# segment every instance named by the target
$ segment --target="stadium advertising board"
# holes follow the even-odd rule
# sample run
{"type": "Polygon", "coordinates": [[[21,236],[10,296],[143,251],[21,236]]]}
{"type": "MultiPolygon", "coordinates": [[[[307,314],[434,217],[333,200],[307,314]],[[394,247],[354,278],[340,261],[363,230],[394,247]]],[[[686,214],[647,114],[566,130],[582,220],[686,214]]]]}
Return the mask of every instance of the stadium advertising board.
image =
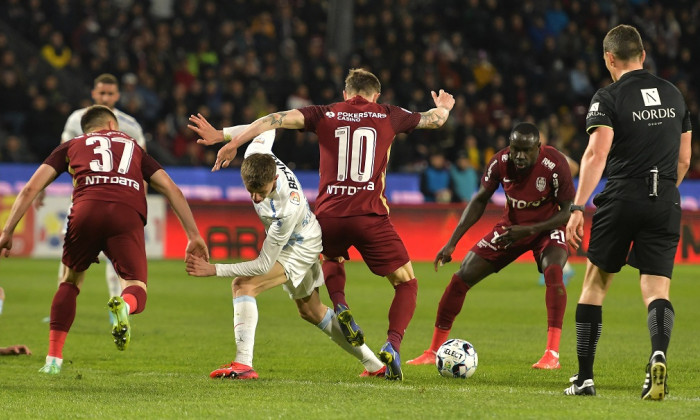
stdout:
{"type": "MultiPolygon", "coordinates": [[[[189,201],[201,233],[207,242],[213,259],[247,259],[256,257],[265,236],[263,228],[250,203],[241,203],[189,201]]],[[[432,262],[437,252],[448,240],[461,215],[463,209],[462,205],[424,205],[417,206],[394,205],[391,212],[392,221],[403,240],[413,261],[427,261],[432,262]]],[[[682,221],[682,234],[676,258],[677,263],[700,263],[700,212],[684,211],[682,221]]],[[[455,261],[461,260],[475,242],[488,232],[501,216],[503,207],[490,204],[480,221],[463,237],[454,254],[455,261]]],[[[182,258],[186,239],[173,212],[168,209],[166,227],[164,257],[169,258],[182,258]]],[[[577,252],[572,254],[571,259],[575,261],[584,261],[588,240],[588,230],[586,230],[583,245],[577,252]]],[[[586,211],[586,229],[590,228],[592,212],[586,211]]],[[[532,253],[528,253],[520,257],[520,261],[533,261],[532,253]]],[[[351,248],[350,256],[352,260],[360,260],[359,254],[351,248]]]]}

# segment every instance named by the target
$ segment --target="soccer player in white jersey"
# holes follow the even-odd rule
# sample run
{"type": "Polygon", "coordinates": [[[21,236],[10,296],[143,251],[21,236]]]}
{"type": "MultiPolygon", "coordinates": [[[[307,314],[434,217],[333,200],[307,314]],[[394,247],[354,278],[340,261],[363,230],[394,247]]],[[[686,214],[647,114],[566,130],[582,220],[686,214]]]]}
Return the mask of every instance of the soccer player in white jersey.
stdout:
{"type": "MultiPolygon", "coordinates": [[[[91,95],[95,104],[107,106],[113,112],[117,119],[120,130],[133,138],[142,149],[146,150],[146,143],[142,128],[135,118],[115,108],[120,96],[118,80],[114,75],[105,73],[100,75],[95,79],[91,95]]],[[[83,134],[80,122],[82,116],[88,108],[81,108],[71,113],[66,122],[61,137],[61,143],[64,143],[83,134]]],[[[111,262],[107,259],[105,270],[106,280],[109,292],[111,297],[120,296],[122,290],[122,286],[119,278],[111,262]]],[[[61,263],[59,269],[59,273],[58,280],[60,284],[65,266],[61,263]]]]}
{"type": "MultiPolygon", "coordinates": [[[[232,286],[234,315],[233,320],[236,345],[236,356],[234,361],[210,373],[211,378],[255,379],[259,376],[253,368],[253,349],[258,316],[256,295],[281,284],[296,303],[301,317],[319,328],[336,343],[362,363],[366,369],[360,376],[383,376],[386,368],[365,343],[357,348],[348,343],[338,321],[336,313],[321,302],[317,289],[324,283],[319,256],[322,250],[321,228],[309,206],[298,179],[289,168],[272,154],[271,148],[274,142],[275,130],[269,130],[255,138],[247,149],[241,169],[241,176],[253,202],[256,211],[266,229],[266,237],[259,255],[256,259],[235,264],[211,264],[201,258],[193,256],[187,259],[187,272],[194,276],[206,276],[233,277],[232,286]]],[[[199,124],[208,124],[204,118],[192,116],[191,121],[199,124]]],[[[244,125],[225,129],[236,133],[248,127],[244,125]]]]}

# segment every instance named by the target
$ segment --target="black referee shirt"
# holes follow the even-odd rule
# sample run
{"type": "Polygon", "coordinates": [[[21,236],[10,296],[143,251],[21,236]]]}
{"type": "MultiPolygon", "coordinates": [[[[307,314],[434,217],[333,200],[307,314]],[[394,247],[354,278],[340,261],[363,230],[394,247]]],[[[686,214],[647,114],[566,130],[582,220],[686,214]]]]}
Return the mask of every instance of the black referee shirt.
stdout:
{"type": "MultiPolygon", "coordinates": [[[[690,113],[680,92],[673,84],[642,69],[626,73],[617,81],[597,91],[592,100],[586,118],[586,131],[591,134],[597,127],[606,126],[613,129],[614,135],[606,166],[608,180],[604,192],[628,196],[634,179],[646,182],[650,169],[655,166],[659,169],[659,179],[676,182],[681,133],[691,131],[690,113]]],[[[642,188],[641,195],[633,194],[638,197],[646,196],[646,188],[642,188]]]]}

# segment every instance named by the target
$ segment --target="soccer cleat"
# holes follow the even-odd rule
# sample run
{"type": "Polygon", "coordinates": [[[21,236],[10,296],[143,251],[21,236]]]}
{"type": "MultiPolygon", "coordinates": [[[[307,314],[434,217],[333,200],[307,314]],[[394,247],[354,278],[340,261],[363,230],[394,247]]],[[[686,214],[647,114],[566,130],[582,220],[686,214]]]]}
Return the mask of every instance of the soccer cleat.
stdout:
{"type": "Polygon", "coordinates": [[[361,346],[365,343],[364,334],[361,328],[356,324],[348,307],[342,304],[338,304],[335,309],[335,310],[341,329],[347,340],[352,346],[357,347],[361,346]]]}
{"type": "Polygon", "coordinates": [[[369,371],[365,369],[359,376],[362,377],[384,377],[385,375],[386,370],[386,366],[382,366],[381,368],[373,372],[369,372],[369,371]]]}
{"type": "Polygon", "coordinates": [[[224,365],[210,373],[210,378],[224,378],[244,380],[249,379],[258,379],[258,374],[252,367],[244,364],[233,361],[230,364],[224,365]]]}
{"type": "Polygon", "coordinates": [[[579,396],[595,396],[596,392],[593,380],[591,379],[586,379],[579,387],[576,383],[576,379],[578,378],[578,375],[575,375],[575,379],[573,376],[570,380],[572,382],[571,386],[564,390],[564,395],[579,396]]]}
{"type": "Polygon", "coordinates": [[[559,356],[558,352],[551,350],[546,350],[544,354],[540,360],[536,363],[532,365],[532,368],[539,369],[544,369],[549,370],[556,369],[560,369],[559,356]]]}
{"type": "Polygon", "coordinates": [[[57,358],[55,357],[47,356],[45,365],[41,368],[40,368],[38,372],[52,375],[56,375],[60,373],[62,365],[62,359],[57,358]]]}
{"type": "Polygon", "coordinates": [[[386,342],[378,354],[379,358],[386,366],[385,378],[388,380],[396,380],[403,381],[403,374],[401,368],[400,356],[398,352],[394,350],[394,349],[390,342],[386,342]]]}
{"type": "Polygon", "coordinates": [[[666,394],[668,394],[667,383],[667,370],[665,357],[663,353],[659,351],[655,352],[646,368],[646,375],[641,398],[644,400],[663,400],[666,394]]]}
{"type": "Polygon", "coordinates": [[[430,349],[424,351],[421,355],[415,358],[408,361],[407,362],[408,365],[421,365],[436,364],[436,352],[430,349]]]}
{"type": "Polygon", "coordinates": [[[109,299],[108,303],[109,311],[113,315],[112,328],[112,334],[118,350],[122,351],[126,349],[130,342],[130,329],[129,316],[127,306],[122,297],[118,296],[109,299]]]}

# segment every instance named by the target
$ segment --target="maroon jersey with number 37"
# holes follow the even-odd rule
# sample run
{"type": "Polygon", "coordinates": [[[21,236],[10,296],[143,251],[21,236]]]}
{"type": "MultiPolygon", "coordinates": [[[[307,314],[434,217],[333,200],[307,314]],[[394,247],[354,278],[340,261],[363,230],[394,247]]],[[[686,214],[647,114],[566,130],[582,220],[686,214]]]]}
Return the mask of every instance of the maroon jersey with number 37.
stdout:
{"type": "Polygon", "coordinates": [[[72,197],[73,204],[85,200],[93,200],[123,203],[133,208],[146,220],[147,209],[143,181],[148,181],[155,172],[162,168],[155,160],[143,151],[132,138],[122,132],[103,130],[82,135],[62,144],[54,150],[44,163],[53,167],[59,174],[68,171],[73,178],[74,189],[72,197]]]}
{"type": "Polygon", "coordinates": [[[508,225],[534,224],[549,219],[559,211],[559,203],[569,200],[573,200],[575,193],[569,165],[564,156],[552,146],[542,146],[533,166],[525,170],[518,171],[509,158],[509,146],[494,155],[490,161],[482,178],[482,185],[488,190],[495,191],[501,183],[506,195],[506,208],[502,223],[508,225]]]}
{"type": "Polygon", "coordinates": [[[323,106],[311,106],[298,109],[305,117],[305,130],[315,132],[318,136],[320,148],[320,177],[319,192],[315,206],[316,216],[339,217],[373,214],[386,215],[389,211],[385,194],[386,170],[391,146],[396,134],[411,132],[420,121],[420,113],[412,112],[393,105],[371,103],[358,95],[346,101],[323,106]]]}

